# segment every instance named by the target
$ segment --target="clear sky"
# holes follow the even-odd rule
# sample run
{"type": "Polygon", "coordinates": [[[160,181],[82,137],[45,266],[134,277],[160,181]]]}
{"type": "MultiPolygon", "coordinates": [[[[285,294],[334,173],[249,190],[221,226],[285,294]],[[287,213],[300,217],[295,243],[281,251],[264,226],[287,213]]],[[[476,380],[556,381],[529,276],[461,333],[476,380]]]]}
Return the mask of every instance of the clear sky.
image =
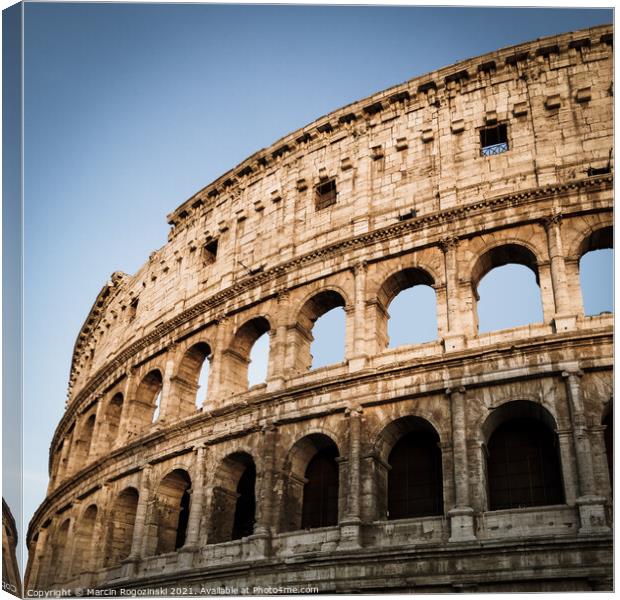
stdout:
{"type": "Polygon", "coordinates": [[[506,46],[543,36],[611,22],[611,10],[378,7],[345,7],[28,3],[25,12],[25,389],[24,518],[26,525],[46,492],[49,442],[63,412],[74,340],[98,292],[116,269],[134,274],[152,251],[167,242],[166,214],[211,181],[259,149],[320,116],[346,104],[439,67],[506,46]]]}

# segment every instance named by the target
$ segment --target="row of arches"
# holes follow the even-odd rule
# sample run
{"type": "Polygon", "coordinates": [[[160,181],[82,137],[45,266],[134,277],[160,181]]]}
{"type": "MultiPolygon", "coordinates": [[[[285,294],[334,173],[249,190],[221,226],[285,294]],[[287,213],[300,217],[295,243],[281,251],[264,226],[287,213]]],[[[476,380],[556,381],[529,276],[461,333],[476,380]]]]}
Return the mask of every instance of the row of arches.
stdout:
{"type": "MultiPolygon", "coordinates": [[[[277,333],[267,315],[256,316],[241,324],[216,357],[211,341],[200,341],[187,348],[178,361],[175,373],[166,375],[164,365],[152,369],[144,374],[126,403],[122,392],[115,393],[107,402],[97,435],[99,444],[110,449],[121,435],[137,435],[162,418],[162,402],[167,404],[165,417],[170,421],[188,416],[207,403],[209,395],[241,393],[251,384],[264,381],[276,371],[288,374],[302,373],[318,365],[313,356],[317,345],[325,348],[317,352],[330,361],[343,361],[348,338],[345,310],[347,303],[343,294],[334,289],[319,291],[306,300],[297,314],[296,321],[285,330],[286,339],[277,341],[287,349],[274,357],[273,341],[277,333]],[[170,386],[164,395],[165,377],[170,377],[170,386]]],[[[389,275],[380,287],[376,299],[377,327],[372,333],[379,347],[437,340],[438,334],[438,311],[434,277],[422,268],[406,268],[389,275]],[[420,323],[419,328],[411,327],[411,323],[420,323]]],[[[501,326],[499,319],[513,319],[510,325],[519,324],[542,321],[537,258],[529,248],[515,243],[493,247],[479,258],[471,275],[479,306],[486,296],[485,281],[495,273],[500,275],[498,290],[491,294],[494,313],[491,318],[495,328],[501,326]]],[[[599,308],[611,308],[611,292],[600,292],[601,286],[611,281],[611,252],[613,228],[605,227],[592,233],[581,245],[582,260],[596,253],[600,260],[581,272],[599,291],[598,296],[609,294],[609,304],[599,304],[599,308]],[[587,272],[594,269],[595,278],[587,272]]],[[[69,430],[55,460],[63,476],[88,462],[97,418],[91,413],[83,418],[78,431],[69,430]]]]}
{"type": "MultiPolygon", "coordinates": [[[[95,503],[88,505],[73,527],[74,544],[69,544],[70,517],[63,521],[53,535],[52,564],[60,565],[59,573],[72,576],[86,570],[116,566],[136,551],[143,556],[161,555],[179,550],[186,543],[195,490],[189,471],[183,468],[174,468],[152,486],[149,512],[146,517],[146,540],[136,548],[135,532],[141,491],[130,485],[116,494],[108,510],[100,540],[95,536],[99,509],[95,503]]],[[[485,465],[488,511],[564,504],[566,496],[555,419],[542,405],[529,401],[510,401],[495,409],[483,424],[482,433],[486,441],[485,465]]],[[[391,422],[384,428],[374,446],[377,463],[383,465],[370,480],[377,497],[375,518],[391,520],[445,515],[449,508],[444,501],[444,458],[439,434],[430,422],[418,416],[405,416],[391,422]]],[[[299,439],[287,453],[279,474],[280,481],[268,493],[281,489],[281,502],[275,521],[268,525],[280,533],[335,526],[343,516],[343,500],[348,492],[341,473],[342,453],[335,441],[324,433],[311,433],[299,439]]],[[[200,516],[202,543],[217,544],[241,539],[255,533],[260,501],[260,476],[255,459],[249,452],[240,450],[229,454],[220,461],[211,477],[205,514],[200,516]]],[[[603,419],[607,457],[611,477],[612,462],[613,417],[610,409],[603,419]]]]}

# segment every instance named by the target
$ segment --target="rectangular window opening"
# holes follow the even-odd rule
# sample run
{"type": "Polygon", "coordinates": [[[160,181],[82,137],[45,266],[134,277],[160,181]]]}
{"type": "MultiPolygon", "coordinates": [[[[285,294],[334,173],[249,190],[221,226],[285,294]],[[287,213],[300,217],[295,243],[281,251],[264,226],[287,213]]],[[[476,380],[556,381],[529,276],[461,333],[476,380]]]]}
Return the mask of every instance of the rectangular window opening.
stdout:
{"type": "Polygon", "coordinates": [[[128,317],[130,321],[131,321],[135,319],[137,312],[139,300],[140,299],[136,298],[131,301],[129,308],[128,317]]]}
{"type": "Polygon", "coordinates": [[[207,262],[211,263],[215,262],[217,254],[218,246],[218,240],[214,239],[206,243],[204,247],[207,262]]]}
{"type": "Polygon", "coordinates": [[[501,123],[494,126],[482,128],[480,132],[481,156],[490,156],[500,154],[509,150],[507,132],[507,124],[501,123]]]}
{"type": "Polygon", "coordinates": [[[316,191],[315,208],[317,211],[326,208],[335,204],[337,195],[336,187],[336,183],[334,179],[332,179],[316,185],[316,191]]]}

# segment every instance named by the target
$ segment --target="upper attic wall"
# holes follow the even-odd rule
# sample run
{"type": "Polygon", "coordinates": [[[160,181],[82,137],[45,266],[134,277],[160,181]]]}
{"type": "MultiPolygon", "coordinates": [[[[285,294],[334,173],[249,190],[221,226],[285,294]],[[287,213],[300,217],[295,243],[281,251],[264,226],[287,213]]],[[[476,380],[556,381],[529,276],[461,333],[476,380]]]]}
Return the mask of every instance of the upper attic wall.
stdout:
{"type": "Polygon", "coordinates": [[[124,280],[123,286],[76,342],[70,382],[70,398],[75,396],[93,374],[129,346],[181,312],[247,278],[325,246],[389,226],[403,219],[425,216],[485,199],[587,177],[587,168],[600,168],[608,163],[613,140],[612,65],[612,27],[606,26],[542,39],[462,62],[384,91],[329,114],[260,151],[193,196],[168,217],[172,226],[167,245],[152,253],[138,273],[124,280]],[[506,124],[508,151],[496,156],[481,156],[480,129],[495,124],[506,124]],[[317,210],[317,185],[334,180],[337,202],[317,210]],[[217,240],[216,257],[209,244],[217,240]]]}

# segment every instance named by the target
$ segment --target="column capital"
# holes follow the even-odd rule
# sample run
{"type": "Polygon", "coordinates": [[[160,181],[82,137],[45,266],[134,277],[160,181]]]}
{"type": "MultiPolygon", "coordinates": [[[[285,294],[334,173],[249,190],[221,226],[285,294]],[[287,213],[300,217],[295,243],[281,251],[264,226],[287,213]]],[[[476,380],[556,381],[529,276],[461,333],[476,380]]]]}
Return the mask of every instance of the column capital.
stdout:
{"type": "Polygon", "coordinates": [[[358,415],[356,416],[361,416],[363,413],[363,407],[357,404],[355,404],[348,406],[345,410],[345,415],[352,417],[358,415]]]}
{"type": "Polygon", "coordinates": [[[350,268],[353,272],[356,275],[367,272],[366,271],[368,266],[368,261],[364,260],[361,260],[352,264],[350,268]]]}
{"type": "Polygon", "coordinates": [[[445,394],[449,396],[451,396],[456,393],[463,394],[467,393],[466,392],[466,388],[463,386],[457,386],[453,387],[447,387],[445,390],[445,394]]]}
{"type": "Polygon", "coordinates": [[[553,214],[543,217],[541,220],[542,225],[547,229],[556,225],[560,226],[563,217],[562,213],[558,212],[554,212],[553,214]]]}
{"type": "Polygon", "coordinates": [[[451,250],[456,250],[459,242],[459,236],[447,236],[440,239],[438,243],[442,251],[446,253],[451,250]]]}
{"type": "Polygon", "coordinates": [[[578,377],[582,377],[584,373],[583,372],[583,371],[579,369],[574,369],[576,370],[566,370],[562,372],[562,378],[578,377]]]}

